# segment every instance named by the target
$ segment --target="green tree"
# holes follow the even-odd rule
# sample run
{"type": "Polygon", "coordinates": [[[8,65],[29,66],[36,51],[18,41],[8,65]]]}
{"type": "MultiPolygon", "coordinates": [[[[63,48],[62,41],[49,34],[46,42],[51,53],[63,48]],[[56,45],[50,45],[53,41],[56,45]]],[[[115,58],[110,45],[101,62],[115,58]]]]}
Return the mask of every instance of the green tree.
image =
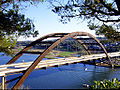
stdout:
{"type": "Polygon", "coordinates": [[[25,15],[20,13],[20,11],[21,9],[27,7],[24,5],[26,2],[30,4],[34,4],[38,2],[42,1],[44,0],[0,0],[0,52],[3,52],[7,54],[8,55],[12,55],[12,49],[15,45],[17,41],[17,37],[22,36],[28,37],[31,36],[36,37],[38,35],[38,31],[35,30],[35,27],[31,19],[25,17],[25,15]]]}
{"type": "Polygon", "coordinates": [[[54,0],[50,1],[50,2],[53,7],[52,11],[58,14],[61,18],[61,22],[65,23],[69,21],[73,18],[79,18],[85,20],[87,20],[89,28],[92,30],[96,30],[96,34],[101,34],[106,36],[106,37],[115,41],[120,41],[120,1],[118,0],[59,0],[61,1],[57,0],[54,0]]]}
{"type": "Polygon", "coordinates": [[[91,87],[89,88],[94,89],[119,89],[120,87],[120,80],[116,79],[118,78],[114,78],[111,80],[106,80],[106,79],[102,81],[95,81],[93,82],[96,84],[91,87]]]}

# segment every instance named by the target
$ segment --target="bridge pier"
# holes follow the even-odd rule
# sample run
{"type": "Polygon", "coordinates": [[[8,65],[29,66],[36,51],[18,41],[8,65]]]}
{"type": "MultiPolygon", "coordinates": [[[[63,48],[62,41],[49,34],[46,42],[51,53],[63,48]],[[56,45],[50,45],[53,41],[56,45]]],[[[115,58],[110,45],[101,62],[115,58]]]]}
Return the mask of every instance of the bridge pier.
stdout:
{"type": "Polygon", "coordinates": [[[5,74],[4,73],[0,73],[0,75],[2,78],[2,84],[1,82],[2,86],[1,89],[3,90],[7,89],[6,88],[5,82],[6,82],[5,78],[5,74]]]}
{"type": "Polygon", "coordinates": [[[6,89],[5,88],[5,76],[2,76],[2,90],[6,89]]]}
{"type": "Polygon", "coordinates": [[[112,69],[114,69],[114,64],[110,65],[112,66],[112,69]]]}

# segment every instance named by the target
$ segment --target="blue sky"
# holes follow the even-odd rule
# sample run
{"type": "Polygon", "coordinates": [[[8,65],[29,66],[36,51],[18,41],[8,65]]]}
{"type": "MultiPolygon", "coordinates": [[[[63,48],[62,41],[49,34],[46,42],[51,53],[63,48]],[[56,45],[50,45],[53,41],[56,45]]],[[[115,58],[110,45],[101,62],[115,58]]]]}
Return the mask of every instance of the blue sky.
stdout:
{"type": "Polygon", "coordinates": [[[49,7],[48,3],[44,3],[46,2],[42,3],[41,3],[36,6],[32,6],[32,5],[21,11],[23,13],[29,18],[32,19],[35,25],[36,30],[40,31],[39,32],[39,33],[38,37],[34,38],[33,37],[27,38],[20,37],[18,40],[20,41],[21,40],[35,40],[43,36],[51,33],[66,32],[70,33],[71,32],[81,31],[88,32],[94,35],[95,35],[94,31],[89,30],[89,28],[87,26],[87,22],[85,21],[83,21],[79,19],[75,19],[71,20],[71,22],[66,23],[68,24],[64,24],[59,21],[60,19],[60,18],[57,14],[53,13],[49,7]]]}

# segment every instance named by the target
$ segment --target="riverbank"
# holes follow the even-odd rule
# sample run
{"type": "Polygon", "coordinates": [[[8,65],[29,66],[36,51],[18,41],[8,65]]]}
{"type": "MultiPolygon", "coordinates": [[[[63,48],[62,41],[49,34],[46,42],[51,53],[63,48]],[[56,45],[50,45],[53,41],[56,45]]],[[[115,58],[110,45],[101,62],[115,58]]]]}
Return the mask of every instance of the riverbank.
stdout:
{"type": "MultiPolygon", "coordinates": [[[[74,56],[79,53],[75,52],[62,51],[52,50],[52,51],[48,53],[45,57],[45,58],[52,59],[56,58],[57,57],[67,57],[74,56]]],[[[43,52],[45,50],[43,49],[32,49],[28,51],[32,52],[43,52]]],[[[14,54],[16,54],[22,49],[13,49],[14,54]]]]}
{"type": "MultiPolygon", "coordinates": [[[[65,57],[63,58],[68,57],[74,57],[79,54],[77,53],[79,52],[72,52],[64,51],[52,50],[52,51],[48,53],[45,57],[45,58],[50,59],[55,59],[59,57],[60,58],[61,57],[65,57]]],[[[103,63],[99,63],[87,62],[81,62],[83,63],[92,64],[98,66],[111,67],[113,67],[111,65],[103,63]]],[[[112,62],[115,68],[116,67],[120,67],[120,58],[112,58],[112,62]]],[[[31,51],[35,52],[42,52],[45,50],[43,49],[32,49],[28,51],[33,52],[31,51]]],[[[13,49],[13,50],[15,54],[19,52],[21,49],[13,49]]]]}

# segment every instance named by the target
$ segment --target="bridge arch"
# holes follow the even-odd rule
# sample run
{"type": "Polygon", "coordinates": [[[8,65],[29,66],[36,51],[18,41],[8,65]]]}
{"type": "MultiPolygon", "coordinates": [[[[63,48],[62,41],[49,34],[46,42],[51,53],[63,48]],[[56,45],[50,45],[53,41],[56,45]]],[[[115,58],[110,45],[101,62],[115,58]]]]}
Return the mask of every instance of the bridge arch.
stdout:
{"type": "MultiPolygon", "coordinates": [[[[29,75],[34,69],[38,64],[46,55],[47,54],[56,46],[60,43],[66,39],[73,37],[71,38],[77,39],[74,37],[79,36],[88,36],[94,39],[100,46],[103,50],[109,60],[109,63],[112,65],[110,58],[107,53],[107,52],[103,46],[97,38],[90,34],[86,32],[74,32],[70,33],[55,33],[44,36],[42,38],[38,39],[30,44],[17,54],[15,55],[17,56],[13,57],[14,58],[10,60],[7,64],[9,64],[15,62],[23,53],[29,49],[34,45],[39,42],[44,41],[42,40],[46,39],[50,37],[58,37],[56,36],[61,37],[61,38],[56,41],[50,46],[41,53],[41,55],[39,55],[37,59],[30,65],[32,66],[28,66],[30,67],[24,72],[22,76],[18,81],[13,87],[13,89],[15,89],[19,88],[19,87],[29,75]]],[[[81,40],[78,40],[78,42],[82,43],[81,40]]],[[[87,51],[87,47],[85,46],[83,47],[86,48],[87,51]]],[[[89,54],[90,54],[90,53],[88,50],[89,54]]]]}
{"type": "MultiPolygon", "coordinates": [[[[11,64],[15,62],[20,56],[22,56],[25,51],[27,51],[35,45],[35,44],[40,43],[42,43],[40,42],[48,38],[55,37],[64,37],[62,36],[66,35],[70,33],[51,33],[53,34],[49,34],[42,37],[34,41],[23,49],[12,58],[7,64],[11,64]]],[[[80,40],[75,39],[77,38],[71,37],[76,40],[82,45],[89,55],[92,53],[88,50],[88,49],[86,45],[84,44],[82,44],[84,43],[80,40]]]]}

